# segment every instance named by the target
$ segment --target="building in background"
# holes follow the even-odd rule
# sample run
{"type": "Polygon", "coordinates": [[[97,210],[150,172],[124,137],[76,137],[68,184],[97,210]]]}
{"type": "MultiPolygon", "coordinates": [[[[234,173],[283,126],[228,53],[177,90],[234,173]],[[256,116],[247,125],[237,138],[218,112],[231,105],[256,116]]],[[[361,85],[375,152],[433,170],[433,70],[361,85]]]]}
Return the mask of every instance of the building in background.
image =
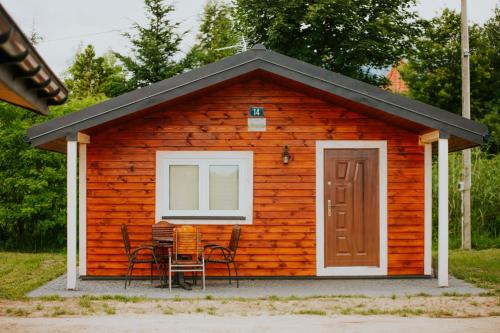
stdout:
{"type": "Polygon", "coordinates": [[[388,79],[390,83],[387,87],[388,90],[394,93],[402,94],[406,94],[408,92],[408,88],[406,84],[403,80],[399,71],[398,72],[398,67],[406,65],[401,60],[397,66],[393,66],[387,75],[387,79],[388,79]]]}

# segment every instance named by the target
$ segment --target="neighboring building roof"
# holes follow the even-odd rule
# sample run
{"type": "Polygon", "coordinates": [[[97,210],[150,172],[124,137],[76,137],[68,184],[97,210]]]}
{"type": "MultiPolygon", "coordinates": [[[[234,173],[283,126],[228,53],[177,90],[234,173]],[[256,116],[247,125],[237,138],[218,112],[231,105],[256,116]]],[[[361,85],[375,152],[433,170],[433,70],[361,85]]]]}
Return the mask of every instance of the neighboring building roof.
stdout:
{"type": "Polygon", "coordinates": [[[179,75],[100,103],[78,112],[74,112],[30,128],[25,139],[33,145],[42,148],[64,152],[64,145],[54,145],[58,139],[60,144],[66,137],[80,131],[88,131],[95,127],[134,113],[223,84],[256,72],[281,78],[300,89],[344,105],[356,105],[358,110],[364,110],[368,114],[381,118],[385,121],[396,123],[417,133],[421,134],[434,130],[438,130],[450,136],[450,147],[452,151],[483,144],[488,134],[487,126],[438,108],[384,90],[378,87],[350,78],[266,49],[261,45],[256,45],[250,50],[188,72],[179,75]]]}
{"type": "Polygon", "coordinates": [[[0,3],[0,99],[5,101],[42,114],[48,114],[48,106],[61,104],[65,102],[68,92],[66,88],[44,61],[26,36],[20,29],[0,3]]]}
{"type": "Polygon", "coordinates": [[[408,88],[406,84],[402,78],[400,73],[397,67],[404,66],[404,62],[401,61],[397,66],[393,66],[387,75],[387,79],[388,79],[390,84],[387,87],[388,90],[394,93],[404,94],[408,92],[408,88]]]}

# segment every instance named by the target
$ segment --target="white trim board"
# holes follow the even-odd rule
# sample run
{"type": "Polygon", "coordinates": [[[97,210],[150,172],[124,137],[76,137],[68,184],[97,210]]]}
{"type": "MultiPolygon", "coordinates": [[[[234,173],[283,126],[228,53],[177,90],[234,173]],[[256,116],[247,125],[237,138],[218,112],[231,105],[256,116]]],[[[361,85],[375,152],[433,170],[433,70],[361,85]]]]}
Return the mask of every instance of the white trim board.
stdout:
{"type": "Polygon", "coordinates": [[[78,143],[79,150],[78,173],[79,186],[78,187],[78,223],[79,229],[78,236],[79,252],[78,250],[79,258],[79,275],[84,277],[87,273],[87,209],[87,143],[78,143]]]}
{"type": "Polygon", "coordinates": [[[156,222],[162,220],[162,216],[175,216],[176,218],[168,219],[171,224],[252,224],[253,212],[253,151],[156,151],[156,181],[155,216],[156,222]],[[170,210],[168,206],[169,198],[169,166],[178,164],[187,165],[199,165],[199,201],[200,209],[196,210],[170,210]],[[208,171],[209,165],[225,165],[229,163],[239,166],[238,200],[238,210],[209,210],[209,189],[208,171]],[[234,217],[244,216],[245,220],[235,219],[217,219],[218,216],[227,217],[236,216],[234,217]],[[190,219],[189,216],[196,216],[213,217],[213,219],[190,219]]]}
{"type": "Polygon", "coordinates": [[[432,168],[433,170],[432,161],[432,143],[426,143],[424,146],[424,275],[432,275],[432,168]]]}
{"type": "Polygon", "coordinates": [[[316,276],[383,276],[387,275],[387,262],[388,258],[387,253],[388,248],[387,243],[387,142],[384,140],[357,140],[337,141],[316,141],[316,276]],[[324,160],[324,149],[379,149],[379,225],[380,229],[379,242],[379,258],[380,262],[379,266],[360,266],[338,267],[325,267],[324,262],[324,160]]]}
{"type": "Polygon", "coordinates": [[[77,176],[77,168],[78,156],[77,158],[78,145],[77,141],[67,141],[67,277],[66,282],[68,290],[76,290],[77,268],[76,260],[77,258],[77,207],[78,203],[77,198],[78,181],[77,176]]]}
{"type": "Polygon", "coordinates": [[[448,157],[449,150],[448,139],[440,139],[438,141],[438,283],[439,287],[448,287],[449,279],[448,281],[449,239],[449,213],[448,200],[449,196],[448,187],[449,168],[448,157]]]}

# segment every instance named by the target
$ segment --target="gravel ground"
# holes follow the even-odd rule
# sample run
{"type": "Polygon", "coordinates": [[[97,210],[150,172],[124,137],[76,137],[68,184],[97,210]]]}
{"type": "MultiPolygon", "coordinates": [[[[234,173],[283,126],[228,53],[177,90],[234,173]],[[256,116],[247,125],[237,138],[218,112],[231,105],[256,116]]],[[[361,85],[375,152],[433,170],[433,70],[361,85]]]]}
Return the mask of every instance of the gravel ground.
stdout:
{"type": "MultiPolygon", "coordinates": [[[[296,296],[305,297],[309,296],[360,295],[372,297],[403,296],[423,293],[436,296],[445,293],[453,293],[477,295],[485,290],[476,287],[461,280],[450,277],[449,288],[439,288],[436,279],[363,279],[287,280],[240,280],[240,289],[233,283],[231,287],[226,280],[207,280],[206,292],[196,287],[191,292],[175,288],[170,294],[167,289],[152,287],[149,281],[132,281],[132,285],[125,290],[123,286],[124,282],[120,280],[77,280],[77,290],[73,291],[66,290],[66,276],[64,275],[27,294],[31,297],[38,297],[46,295],[58,295],[62,297],[75,297],[83,295],[116,295],[139,296],[151,298],[171,298],[177,296],[184,298],[197,298],[212,295],[218,297],[244,297],[249,298],[264,297],[272,295],[281,296],[296,296]]],[[[158,280],[153,285],[158,286],[158,280]]]]}
{"type": "Polygon", "coordinates": [[[422,332],[430,333],[465,332],[470,333],[497,332],[500,325],[500,317],[496,317],[465,319],[456,318],[442,319],[415,317],[408,318],[387,316],[334,316],[330,317],[308,316],[235,316],[222,318],[206,315],[178,315],[174,316],[148,315],[139,316],[105,316],[61,318],[26,318],[0,317],[0,331],[14,333],[35,332],[39,333],[70,332],[75,333],[100,332],[111,333],[118,332],[125,333],[132,332],[136,333],[145,332],[152,333],[170,331],[223,333],[228,332],[275,332],[280,333],[299,332],[354,332],[365,333],[372,332],[399,333],[404,331],[405,333],[422,332]]]}

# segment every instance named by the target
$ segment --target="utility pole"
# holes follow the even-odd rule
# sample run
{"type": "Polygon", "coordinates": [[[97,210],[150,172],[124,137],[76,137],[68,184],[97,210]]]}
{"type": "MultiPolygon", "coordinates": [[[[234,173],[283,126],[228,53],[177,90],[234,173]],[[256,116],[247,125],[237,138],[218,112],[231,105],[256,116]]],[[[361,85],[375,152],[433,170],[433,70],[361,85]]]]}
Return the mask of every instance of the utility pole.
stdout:
{"type": "MultiPolygon", "coordinates": [[[[462,113],[463,117],[470,119],[470,68],[469,55],[470,57],[469,42],[468,20],[467,11],[467,0],[461,0],[461,69],[462,91],[462,113]]],[[[463,167],[462,174],[463,178],[462,195],[462,249],[471,249],[471,149],[463,150],[463,167]]]]}

